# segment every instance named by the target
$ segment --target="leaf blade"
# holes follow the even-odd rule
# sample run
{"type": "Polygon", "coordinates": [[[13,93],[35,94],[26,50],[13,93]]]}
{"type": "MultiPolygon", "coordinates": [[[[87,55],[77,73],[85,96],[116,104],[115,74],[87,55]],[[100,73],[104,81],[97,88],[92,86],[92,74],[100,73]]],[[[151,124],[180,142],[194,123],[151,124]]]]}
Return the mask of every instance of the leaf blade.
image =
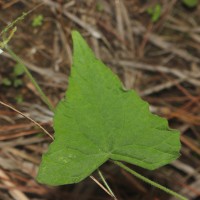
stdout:
{"type": "Polygon", "coordinates": [[[74,183],[83,180],[108,159],[125,161],[147,169],[154,169],[170,162],[178,157],[180,147],[179,134],[177,131],[169,129],[167,120],[159,117],[150,113],[148,104],[141,99],[134,91],[125,91],[118,77],[112,73],[110,69],[104,65],[101,61],[97,60],[93,53],[79,33],[75,31],[72,34],[74,47],[73,64],[69,81],[69,87],[65,99],[58,104],[54,118],[55,140],[50,146],[48,153],[44,155],[40,168],[38,178],[39,181],[50,185],[58,185],[74,183]],[[71,161],[66,163],[59,160],[61,158],[68,159],[69,155],[73,155],[71,161]],[[47,174],[53,174],[50,179],[47,174]],[[58,163],[57,168],[54,162],[58,163]],[[59,175],[59,171],[62,171],[61,175],[59,175]],[[77,166],[81,166],[80,170],[77,166]],[[76,179],[72,178],[76,175],[76,179]],[[60,180],[56,177],[59,176],[60,180]]]}

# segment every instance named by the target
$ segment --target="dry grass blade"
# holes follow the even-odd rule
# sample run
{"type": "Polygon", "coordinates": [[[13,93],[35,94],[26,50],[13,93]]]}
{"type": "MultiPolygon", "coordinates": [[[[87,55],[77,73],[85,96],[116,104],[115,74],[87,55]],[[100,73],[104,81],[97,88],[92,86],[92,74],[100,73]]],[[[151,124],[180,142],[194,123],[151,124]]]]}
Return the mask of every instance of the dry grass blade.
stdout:
{"type": "Polygon", "coordinates": [[[29,199],[24,193],[17,189],[17,186],[13,183],[11,181],[7,175],[6,175],[2,169],[0,169],[0,176],[1,180],[6,186],[11,187],[11,188],[12,189],[8,189],[11,196],[16,200],[29,200],[29,199]],[[13,186],[15,189],[12,188],[13,186]]]}
{"type": "Polygon", "coordinates": [[[45,133],[53,140],[54,140],[53,136],[45,129],[38,123],[34,120],[24,114],[18,110],[7,104],[1,101],[0,100],[0,104],[7,107],[21,115],[26,118],[32,122],[42,130],[45,132],[43,133],[45,133]]]}

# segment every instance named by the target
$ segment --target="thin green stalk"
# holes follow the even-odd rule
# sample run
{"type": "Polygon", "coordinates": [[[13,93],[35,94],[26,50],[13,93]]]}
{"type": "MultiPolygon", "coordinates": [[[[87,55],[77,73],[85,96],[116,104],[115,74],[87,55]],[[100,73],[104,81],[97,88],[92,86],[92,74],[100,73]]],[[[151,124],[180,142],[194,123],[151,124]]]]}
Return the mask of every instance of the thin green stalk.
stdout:
{"type": "Polygon", "coordinates": [[[20,16],[11,23],[6,26],[6,28],[4,28],[2,32],[1,31],[0,35],[6,34],[9,30],[10,29],[13,27],[14,27],[14,25],[18,23],[18,22],[23,20],[26,16],[28,13],[24,13],[26,12],[22,13],[22,15],[20,16]]]}
{"type": "Polygon", "coordinates": [[[162,190],[167,193],[181,200],[188,200],[187,198],[167,188],[147,178],[136,172],[128,167],[122,163],[118,161],[113,161],[114,163],[122,168],[133,175],[145,182],[153,186],[158,188],[158,189],[162,190]]]}
{"type": "Polygon", "coordinates": [[[53,106],[46,95],[44,93],[38,84],[35,80],[32,75],[29,71],[27,67],[26,67],[21,59],[6,45],[5,48],[14,60],[21,65],[22,65],[25,72],[35,87],[36,89],[39,93],[41,97],[41,98],[44,102],[49,108],[52,111],[54,111],[54,107],[53,106]]]}
{"type": "Polygon", "coordinates": [[[21,16],[20,16],[16,19],[7,25],[3,30],[2,32],[1,30],[0,36],[5,34],[11,29],[18,23],[20,23],[18,22],[24,20],[24,19],[27,15],[31,13],[35,10],[37,9],[45,3],[41,3],[39,4],[32,9],[27,12],[23,12],[21,16]]]}
{"type": "Polygon", "coordinates": [[[104,184],[108,190],[115,200],[117,200],[117,199],[110,187],[106,181],[103,175],[99,169],[98,168],[98,173],[104,184]]]}

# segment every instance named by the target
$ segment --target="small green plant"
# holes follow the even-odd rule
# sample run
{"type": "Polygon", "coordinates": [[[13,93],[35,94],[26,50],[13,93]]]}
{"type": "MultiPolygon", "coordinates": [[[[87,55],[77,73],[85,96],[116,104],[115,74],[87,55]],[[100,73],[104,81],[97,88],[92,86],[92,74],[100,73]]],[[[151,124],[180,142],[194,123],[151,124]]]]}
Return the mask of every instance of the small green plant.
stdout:
{"type": "Polygon", "coordinates": [[[147,103],[142,100],[134,91],[130,91],[124,90],[122,85],[118,78],[100,61],[96,59],[93,53],[79,33],[75,31],[72,34],[74,47],[73,64],[69,81],[69,88],[65,99],[61,100],[56,109],[54,119],[55,140],[50,146],[48,152],[43,155],[37,178],[40,183],[57,186],[57,185],[70,184],[79,182],[87,177],[109,159],[116,164],[143,180],[183,200],[187,200],[184,197],[146,178],[122,164],[120,161],[124,161],[148,169],[155,169],[169,163],[179,157],[180,143],[180,136],[178,131],[170,129],[166,120],[150,113],[147,103]]]}
{"type": "Polygon", "coordinates": [[[12,81],[8,78],[3,78],[2,81],[2,85],[7,86],[11,86],[12,85],[12,81]]]}
{"type": "Polygon", "coordinates": [[[182,0],[182,3],[186,6],[190,8],[193,8],[197,6],[198,5],[198,1],[200,0],[182,0]]]}
{"type": "Polygon", "coordinates": [[[0,54],[4,51],[1,49],[4,49],[7,45],[8,43],[12,38],[17,29],[18,28],[14,25],[16,24],[20,21],[23,20],[28,13],[23,13],[23,14],[11,23],[6,26],[7,27],[2,30],[4,31],[1,31],[0,36],[1,36],[3,40],[1,41],[0,42],[0,54]]]}
{"type": "Polygon", "coordinates": [[[2,81],[2,85],[7,86],[14,86],[16,88],[23,85],[23,81],[22,81],[21,77],[24,73],[24,70],[21,64],[20,65],[19,63],[15,65],[12,74],[11,72],[11,76],[8,78],[3,78],[2,81]]]}
{"type": "Polygon", "coordinates": [[[14,66],[14,70],[13,73],[15,77],[17,77],[23,75],[25,72],[22,64],[18,63],[14,66]]]}
{"type": "Polygon", "coordinates": [[[30,13],[35,9],[39,6],[37,6],[30,11],[26,13],[25,12],[11,23],[6,26],[3,30],[2,32],[1,30],[0,36],[2,37],[2,41],[0,41],[0,54],[2,53],[4,48],[5,48],[12,58],[23,67],[24,71],[29,78],[32,83],[35,87],[44,103],[49,107],[49,109],[53,111],[54,109],[53,105],[51,103],[48,98],[44,93],[35,80],[28,69],[24,64],[22,60],[8,47],[8,43],[12,38],[13,37],[15,32],[16,32],[17,28],[15,25],[20,21],[21,21],[30,13]]]}
{"type": "Polygon", "coordinates": [[[162,8],[160,4],[156,4],[155,6],[151,7],[150,6],[147,10],[147,12],[151,17],[151,21],[153,22],[157,22],[159,19],[161,15],[162,8]]]}
{"type": "Polygon", "coordinates": [[[23,84],[22,80],[17,78],[18,79],[14,79],[13,84],[14,87],[16,88],[23,85],[23,84]]]}
{"type": "Polygon", "coordinates": [[[24,100],[23,96],[20,94],[15,97],[15,101],[19,104],[23,102],[24,100]]]}
{"type": "Polygon", "coordinates": [[[39,14],[40,15],[35,16],[32,22],[32,26],[35,27],[42,26],[44,18],[43,15],[39,14]]]}
{"type": "Polygon", "coordinates": [[[101,12],[105,9],[104,8],[103,5],[99,2],[97,2],[96,7],[96,11],[101,12]]]}

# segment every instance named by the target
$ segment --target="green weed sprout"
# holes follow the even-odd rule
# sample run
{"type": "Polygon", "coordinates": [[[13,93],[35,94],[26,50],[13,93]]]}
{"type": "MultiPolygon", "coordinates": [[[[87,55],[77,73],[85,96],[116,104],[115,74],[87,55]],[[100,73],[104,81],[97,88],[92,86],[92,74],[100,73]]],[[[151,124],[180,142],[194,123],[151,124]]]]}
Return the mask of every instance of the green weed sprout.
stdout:
{"type": "Polygon", "coordinates": [[[36,18],[35,16],[32,22],[32,26],[35,27],[42,26],[44,18],[43,15],[39,14],[41,15],[37,15],[36,18]]]}
{"type": "Polygon", "coordinates": [[[147,10],[147,12],[151,17],[151,21],[153,22],[157,22],[159,19],[161,15],[161,11],[162,9],[160,4],[156,4],[155,6],[151,7],[150,6],[147,10]]]}
{"type": "Polygon", "coordinates": [[[199,1],[200,0],[182,0],[183,4],[190,8],[193,8],[197,6],[199,1]]]}

